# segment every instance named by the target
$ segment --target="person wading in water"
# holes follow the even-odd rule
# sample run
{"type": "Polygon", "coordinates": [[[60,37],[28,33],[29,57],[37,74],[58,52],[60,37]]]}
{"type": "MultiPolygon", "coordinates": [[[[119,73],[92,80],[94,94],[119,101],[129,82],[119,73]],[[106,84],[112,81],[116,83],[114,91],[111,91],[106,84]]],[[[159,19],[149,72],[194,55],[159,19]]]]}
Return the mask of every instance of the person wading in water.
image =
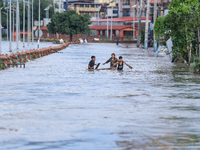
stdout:
{"type": "Polygon", "coordinates": [[[88,67],[89,70],[94,70],[94,65],[96,65],[95,62],[96,59],[95,56],[91,56],[91,59],[93,59],[89,62],[88,67]]]}
{"type": "Polygon", "coordinates": [[[116,66],[117,65],[118,65],[117,68],[117,70],[123,70],[123,64],[126,64],[131,70],[133,67],[129,65],[124,61],[123,62],[123,57],[121,56],[120,55],[119,60],[117,63],[113,64],[114,65],[110,67],[110,69],[116,66]]]}
{"type": "Polygon", "coordinates": [[[117,64],[118,60],[119,59],[115,58],[115,54],[113,52],[111,55],[111,58],[110,58],[102,65],[106,65],[105,64],[110,62],[110,67],[112,67],[116,62],[117,64]]]}

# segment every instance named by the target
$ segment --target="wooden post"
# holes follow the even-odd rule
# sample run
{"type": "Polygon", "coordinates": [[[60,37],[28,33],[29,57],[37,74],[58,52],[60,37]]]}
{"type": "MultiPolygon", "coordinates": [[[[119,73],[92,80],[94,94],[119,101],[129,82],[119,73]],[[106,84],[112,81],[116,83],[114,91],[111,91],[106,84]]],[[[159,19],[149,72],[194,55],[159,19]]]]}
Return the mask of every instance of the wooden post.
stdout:
{"type": "Polygon", "coordinates": [[[101,43],[101,36],[99,36],[99,43],[101,43]]]}

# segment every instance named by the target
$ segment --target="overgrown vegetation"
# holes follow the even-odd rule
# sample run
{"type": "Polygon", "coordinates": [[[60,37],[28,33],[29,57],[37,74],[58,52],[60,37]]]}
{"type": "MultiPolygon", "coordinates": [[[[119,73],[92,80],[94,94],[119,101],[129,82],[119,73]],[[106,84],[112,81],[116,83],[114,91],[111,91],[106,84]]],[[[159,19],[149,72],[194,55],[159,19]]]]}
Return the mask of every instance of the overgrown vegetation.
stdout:
{"type": "Polygon", "coordinates": [[[178,55],[183,59],[185,59],[188,63],[189,64],[194,61],[194,58],[197,57],[199,52],[196,51],[198,47],[198,30],[200,27],[200,14],[199,10],[200,4],[197,0],[173,0],[171,4],[170,3],[170,8],[168,13],[166,16],[162,17],[158,17],[155,24],[154,29],[157,38],[158,36],[165,37],[166,40],[170,37],[171,37],[173,44],[173,56],[178,55]]]}

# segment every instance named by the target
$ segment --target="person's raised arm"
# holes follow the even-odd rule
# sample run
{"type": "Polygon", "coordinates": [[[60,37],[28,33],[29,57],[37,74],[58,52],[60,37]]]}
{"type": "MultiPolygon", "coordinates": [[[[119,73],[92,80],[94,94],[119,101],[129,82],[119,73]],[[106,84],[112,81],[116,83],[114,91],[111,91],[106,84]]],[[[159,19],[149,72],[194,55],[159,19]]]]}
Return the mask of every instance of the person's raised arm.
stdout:
{"type": "Polygon", "coordinates": [[[114,64],[112,64],[114,65],[110,67],[110,69],[114,67],[118,64],[118,62],[114,64]]]}
{"type": "Polygon", "coordinates": [[[111,59],[110,58],[104,63],[102,64],[105,65],[105,64],[110,62],[111,59]]]}
{"type": "Polygon", "coordinates": [[[131,70],[133,67],[129,65],[124,61],[122,62],[125,63],[131,70]]]}

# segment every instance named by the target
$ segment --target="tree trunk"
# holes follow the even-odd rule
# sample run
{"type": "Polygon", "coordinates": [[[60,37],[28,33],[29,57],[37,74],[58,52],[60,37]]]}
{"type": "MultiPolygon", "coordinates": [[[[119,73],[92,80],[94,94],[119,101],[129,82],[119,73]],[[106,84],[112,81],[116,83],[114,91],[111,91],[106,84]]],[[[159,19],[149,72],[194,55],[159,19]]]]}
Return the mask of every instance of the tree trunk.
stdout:
{"type": "Polygon", "coordinates": [[[140,0],[140,4],[139,17],[138,31],[137,42],[137,47],[140,47],[140,32],[141,22],[142,8],[142,0],[140,0]]]}
{"type": "Polygon", "coordinates": [[[145,42],[144,40],[145,44],[145,50],[149,49],[148,48],[148,37],[149,25],[148,27],[149,23],[149,7],[150,3],[149,5],[150,1],[151,0],[147,0],[147,5],[146,18],[145,31],[145,42]]]}
{"type": "Polygon", "coordinates": [[[73,36],[73,34],[70,34],[70,42],[72,42],[73,36]]]}
{"type": "Polygon", "coordinates": [[[196,53],[195,52],[196,56],[197,58],[198,56],[198,44],[196,44],[196,49],[195,47],[196,53]]]}

